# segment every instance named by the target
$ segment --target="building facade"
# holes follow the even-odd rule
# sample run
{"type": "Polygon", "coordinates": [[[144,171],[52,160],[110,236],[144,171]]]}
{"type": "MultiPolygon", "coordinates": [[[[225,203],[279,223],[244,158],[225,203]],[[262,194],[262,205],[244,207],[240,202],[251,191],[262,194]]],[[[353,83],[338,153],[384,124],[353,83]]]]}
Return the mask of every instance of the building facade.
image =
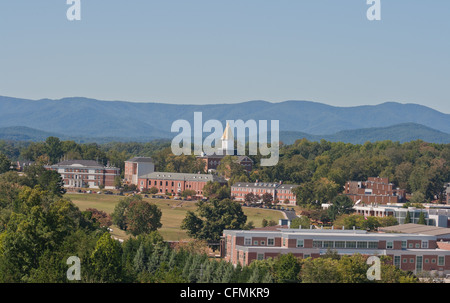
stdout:
{"type": "Polygon", "coordinates": [[[275,231],[255,230],[246,231],[240,230],[224,230],[221,242],[221,256],[227,261],[235,265],[248,265],[255,260],[263,260],[269,258],[275,258],[280,255],[290,253],[299,258],[317,258],[323,256],[330,249],[341,255],[348,255],[359,254],[371,256],[380,256],[385,255],[391,257],[393,264],[403,270],[416,273],[424,271],[435,271],[441,275],[450,274],[450,250],[443,249],[444,245],[439,245],[435,236],[429,235],[382,233],[370,233],[365,231],[353,230],[280,229],[275,231]]]}
{"type": "Polygon", "coordinates": [[[203,188],[209,181],[218,182],[225,185],[227,181],[217,176],[209,174],[194,174],[182,173],[160,172],[154,172],[149,174],[139,177],[138,182],[138,187],[141,191],[145,191],[153,187],[157,188],[160,193],[164,193],[181,194],[185,190],[194,190],[198,197],[203,197],[203,188]]]}
{"type": "Polygon", "coordinates": [[[149,174],[155,171],[155,167],[153,159],[149,157],[135,157],[131,159],[126,161],[125,160],[124,175],[124,179],[127,184],[131,184],[138,185],[138,180],[139,176],[149,174]]]}
{"type": "Polygon", "coordinates": [[[258,181],[254,183],[249,183],[239,182],[232,185],[231,190],[231,197],[237,201],[245,202],[245,197],[247,193],[252,193],[256,195],[261,196],[266,193],[271,194],[274,200],[278,199],[282,203],[286,200],[288,200],[290,205],[296,205],[296,196],[293,192],[294,188],[300,185],[286,184],[281,183],[283,182],[276,183],[272,183],[258,182],[258,181]]]}
{"type": "Polygon", "coordinates": [[[63,161],[51,166],[45,166],[46,169],[57,171],[61,176],[63,180],[65,188],[91,188],[96,189],[103,187],[106,189],[115,189],[115,180],[116,176],[120,176],[120,168],[105,166],[93,160],[69,160],[67,161],[63,161]]]}
{"type": "Polygon", "coordinates": [[[344,194],[351,198],[355,202],[361,202],[367,204],[373,203],[376,204],[381,204],[396,203],[403,202],[405,199],[406,191],[402,189],[396,188],[395,189],[394,184],[390,183],[388,178],[373,177],[369,177],[367,181],[349,181],[345,183],[344,190],[344,194]]]}
{"type": "Polygon", "coordinates": [[[353,208],[356,214],[367,216],[374,216],[379,217],[392,216],[396,218],[399,224],[404,224],[408,212],[409,212],[411,223],[418,223],[420,218],[420,214],[423,213],[425,218],[426,224],[430,226],[445,227],[445,228],[450,227],[450,207],[442,205],[435,205],[425,204],[423,208],[418,208],[412,207],[404,208],[402,204],[392,205],[369,205],[365,206],[355,205],[353,208]]]}

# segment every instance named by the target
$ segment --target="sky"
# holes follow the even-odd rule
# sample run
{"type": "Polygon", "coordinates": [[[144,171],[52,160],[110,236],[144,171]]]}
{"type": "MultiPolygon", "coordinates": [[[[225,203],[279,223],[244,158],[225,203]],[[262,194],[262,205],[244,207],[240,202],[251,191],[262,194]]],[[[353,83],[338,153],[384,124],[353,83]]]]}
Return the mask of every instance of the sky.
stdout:
{"type": "Polygon", "coordinates": [[[64,0],[0,0],[0,95],[30,99],[78,97],[139,102],[154,102],[184,104],[202,104],[233,103],[254,100],[277,102],[288,100],[307,100],[338,106],[374,105],[389,101],[422,104],[445,113],[450,113],[450,0],[381,0],[381,21],[368,21],[366,13],[370,6],[363,0],[157,0],[81,0],[81,21],[68,21],[66,13],[71,6],[64,0]]]}

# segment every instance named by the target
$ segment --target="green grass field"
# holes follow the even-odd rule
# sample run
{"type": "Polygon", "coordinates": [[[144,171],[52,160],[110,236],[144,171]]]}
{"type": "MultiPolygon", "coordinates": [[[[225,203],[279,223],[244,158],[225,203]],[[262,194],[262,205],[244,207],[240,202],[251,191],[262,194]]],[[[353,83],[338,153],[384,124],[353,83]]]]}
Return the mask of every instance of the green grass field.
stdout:
{"type": "MultiPolygon", "coordinates": [[[[179,227],[188,210],[194,211],[196,208],[195,202],[163,199],[153,199],[147,198],[143,200],[156,204],[162,210],[162,216],[161,220],[162,226],[159,231],[165,240],[180,240],[189,238],[184,230],[179,227]]],[[[124,197],[114,195],[94,194],[68,194],[64,195],[68,198],[83,211],[89,208],[95,208],[104,211],[109,214],[113,213],[115,205],[124,197]]],[[[262,219],[277,221],[285,217],[281,212],[277,211],[255,208],[245,208],[242,209],[247,216],[247,222],[253,221],[255,227],[261,227],[262,219]]],[[[115,237],[124,239],[128,236],[116,226],[112,226],[113,231],[112,233],[115,237]]]]}

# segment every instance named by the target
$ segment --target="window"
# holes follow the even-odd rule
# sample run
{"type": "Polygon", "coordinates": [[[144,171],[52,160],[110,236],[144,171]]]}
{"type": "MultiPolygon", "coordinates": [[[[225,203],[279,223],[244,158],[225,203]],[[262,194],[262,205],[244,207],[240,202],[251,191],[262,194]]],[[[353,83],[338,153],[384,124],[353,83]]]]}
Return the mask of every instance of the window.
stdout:
{"type": "Polygon", "coordinates": [[[436,259],[434,258],[430,260],[432,261],[431,262],[434,264],[436,263],[436,259]]]}
{"type": "Polygon", "coordinates": [[[345,248],[345,241],[335,241],[335,248],[345,248]]]}
{"type": "Polygon", "coordinates": [[[428,248],[428,241],[422,241],[422,248],[428,248]]]}
{"type": "Polygon", "coordinates": [[[274,239],[273,238],[269,238],[267,241],[267,245],[270,246],[274,246],[274,239]]]}
{"type": "Polygon", "coordinates": [[[303,248],[304,246],[304,240],[302,240],[298,239],[297,242],[297,247],[299,247],[303,248]]]}
{"type": "Polygon", "coordinates": [[[264,260],[264,254],[262,253],[258,253],[257,256],[257,260],[264,260]]]}
{"type": "Polygon", "coordinates": [[[356,241],[347,241],[346,244],[346,248],[356,248],[356,241]]]}
{"type": "Polygon", "coordinates": [[[386,248],[389,249],[393,249],[393,242],[392,241],[388,241],[386,245],[386,248]]]}
{"type": "Polygon", "coordinates": [[[368,247],[368,243],[364,241],[358,241],[357,244],[357,248],[366,248],[368,247]]]}
{"type": "Polygon", "coordinates": [[[402,249],[406,249],[407,247],[407,241],[402,241],[401,243],[401,247],[402,249]]]}
{"type": "Polygon", "coordinates": [[[398,267],[399,269],[400,265],[400,261],[401,257],[399,256],[394,256],[394,266],[398,267]]]}
{"type": "Polygon", "coordinates": [[[258,243],[258,241],[253,241],[253,245],[256,246],[258,246],[259,241],[258,243]]]}
{"type": "Polygon", "coordinates": [[[414,263],[414,258],[410,258],[410,263],[414,263]]]}
{"type": "Polygon", "coordinates": [[[286,244],[286,239],[284,238],[282,238],[282,246],[285,246],[286,244]]]}
{"type": "Polygon", "coordinates": [[[333,248],[334,244],[333,246],[334,242],[332,241],[324,241],[323,243],[323,247],[326,248],[333,248]]]}
{"type": "Polygon", "coordinates": [[[313,248],[322,248],[322,241],[313,241],[313,248]]]}
{"type": "Polygon", "coordinates": [[[372,241],[368,242],[368,248],[371,249],[377,249],[378,247],[378,242],[376,241],[372,241]]]}
{"type": "Polygon", "coordinates": [[[408,248],[413,248],[413,244],[411,243],[409,243],[408,246],[408,248]]]}
{"type": "Polygon", "coordinates": [[[247,245],[251,245],[251,238],[245,238],[244,241],[244,245],[249,246],[247,245]]]}
{"type": "Polygon", "coordinates": [[[407,258],[403,258],[403,263],[407,263],[407,258]]]}
{"type": "Polygon", "coordinates": [[[416,243],[415,246],[415,248],[420,248],[420,244],[418,243],[416,243]]]}
{"type": "Polygon", "coordinates": [[[265,241],[261,241],[260,243],[263,247],[264,246],[266,245],[265,241]]]}
{"type": "Polygon", "coordinates": [[[440,266],[444,266],[445,264],[445,257],[443,256],[438,256],[438,265],[440,266]]]}
{"type": "Polygon", "coordinates": [[[312,256],[309,254],[304,254],[303,257],[303,258],[307,259],[305,258],[308,258],[312,256]]]}

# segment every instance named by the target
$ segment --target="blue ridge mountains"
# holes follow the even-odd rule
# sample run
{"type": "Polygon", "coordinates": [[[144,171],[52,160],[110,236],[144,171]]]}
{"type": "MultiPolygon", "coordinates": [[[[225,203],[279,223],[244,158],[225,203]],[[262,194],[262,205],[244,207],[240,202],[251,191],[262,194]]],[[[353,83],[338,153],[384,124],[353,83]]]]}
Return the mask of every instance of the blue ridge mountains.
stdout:
{"type": "Polygon", "coordinates": [[[78,97],[55,100],[46,99],[38,100],[31,100],[0,96],[0,139],[8,140],[37,141],[45,140],[48,136],[57,136],[64,140],[74,140],[79,142],[146,141],[157,139],[172,139],[175,134],[170,132],[171,126],[175,120],[184,119],[193,123],[194,112],[203,112],[203,122],[210,119],[220,120],[225,124],[225,120],[280,120],[280,140],[287,144],[291,144],[297,139],[305,138],[312,141],[325,140],[361,144],[368,141],[390,140],[404,142],[420,139],[428,142],[439,143],[450,143],[450,116],[422,105],[388,102],[373,106],[337,107],[309,101],[288,101],[277,103],[262,101],[251,101],[233,104],[192,105],[155,103],[139,103],[120,101],[104,101],[78,97]]]}

